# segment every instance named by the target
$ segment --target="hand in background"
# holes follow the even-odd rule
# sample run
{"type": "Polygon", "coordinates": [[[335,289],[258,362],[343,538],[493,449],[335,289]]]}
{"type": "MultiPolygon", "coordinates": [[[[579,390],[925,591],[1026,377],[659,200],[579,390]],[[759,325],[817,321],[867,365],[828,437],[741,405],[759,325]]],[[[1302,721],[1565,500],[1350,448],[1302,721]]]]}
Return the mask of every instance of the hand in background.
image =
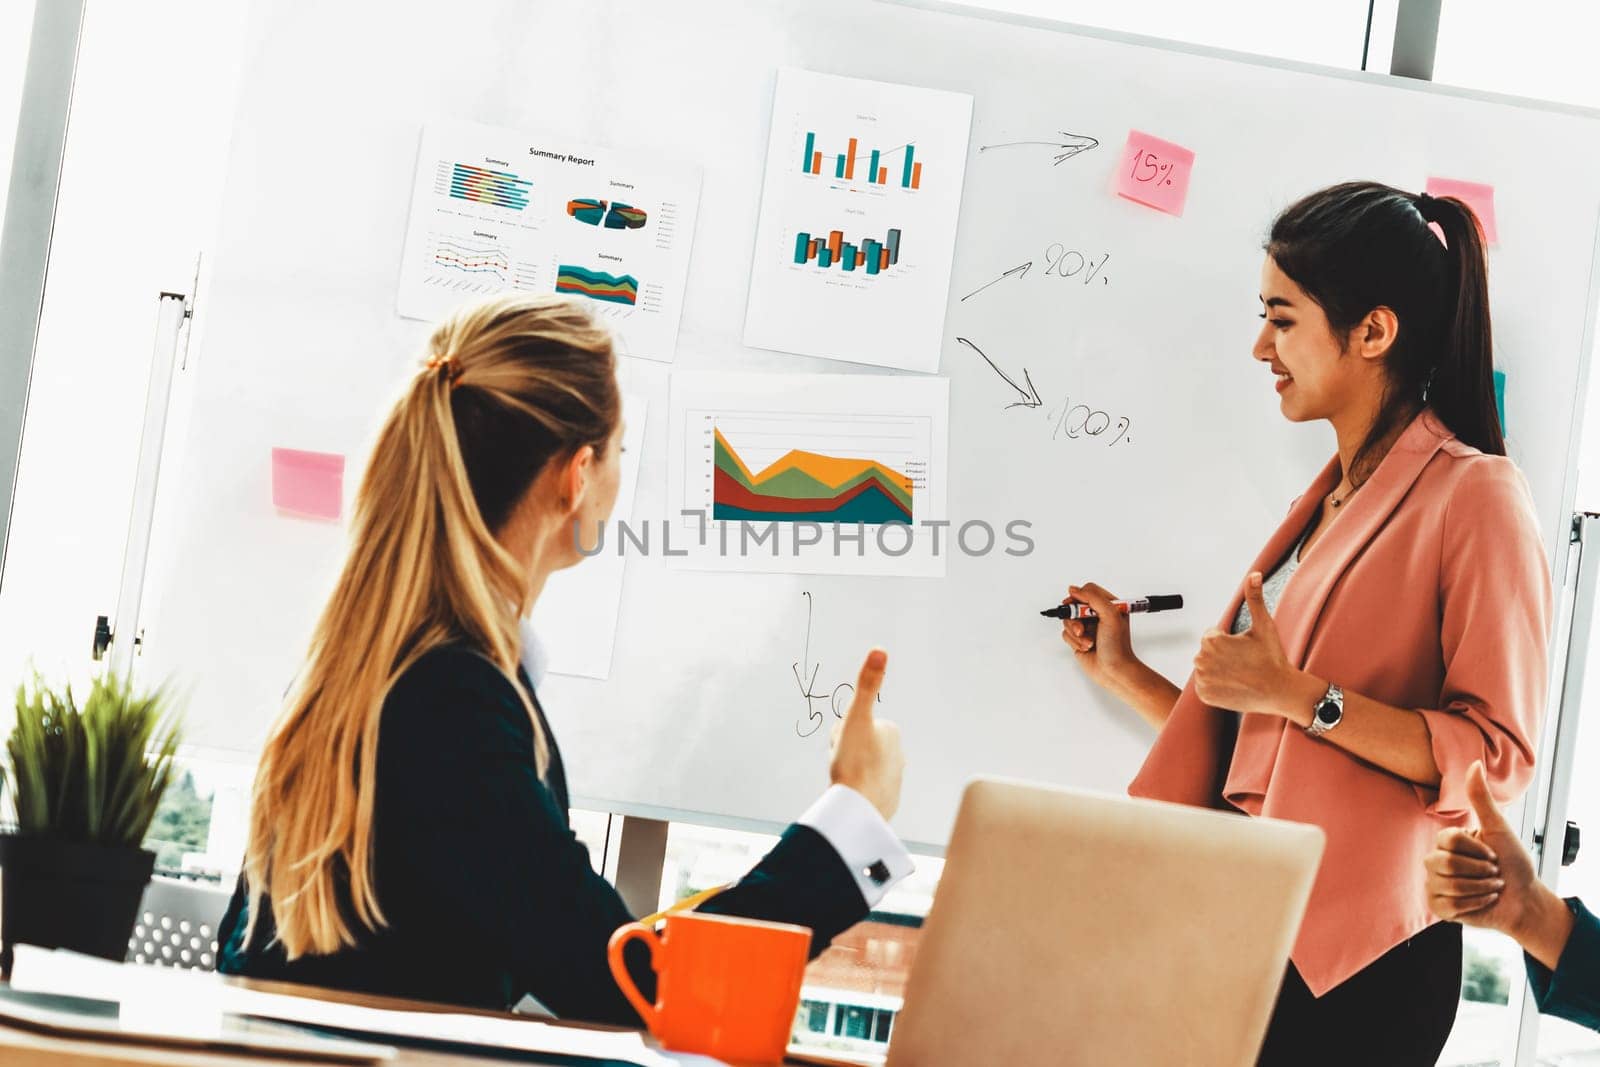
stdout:
{"type": "Polygon", "coordinates": [[[905,763],[898,727],[894,722],[875,718],[873,710],[885,673],[887,653],[875,648],[868,655],[859,675],[852,702],[834,736],[830,766],[830,781],[853,788],[874,805],[886,821],[892,819],[898,807],[905,763]]]}
{"type": "Polygon", "coordinates": [[[1554,970],[1572,927],[1572,913],[1538,878],[1532,859],[1492,798],[1481,761],[1470,767],[1465,787],[1479,825],[1474,831],[1450,828],[1439,832],[1435,850],[1424,859],[1429,907],[1439,918],[1501,931],[1512,937],[1544,965],[1554,970]]]}

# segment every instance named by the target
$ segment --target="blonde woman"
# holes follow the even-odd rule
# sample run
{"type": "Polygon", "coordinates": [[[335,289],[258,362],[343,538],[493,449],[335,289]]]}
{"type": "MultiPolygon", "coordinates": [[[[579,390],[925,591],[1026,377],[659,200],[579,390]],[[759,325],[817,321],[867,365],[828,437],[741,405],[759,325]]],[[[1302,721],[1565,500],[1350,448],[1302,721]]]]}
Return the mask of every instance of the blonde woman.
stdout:
{"type": "MultiPolygon", "coordinates": [[[[530,650],[520,627],[551,572],[578,563],[615,503],[623,425],[611,338],[580,306],[551,298],[501,298],[463,310],[435,330],[428,362],[387,418],[356,501],[350,554],[314,634],[307,661],[263,752],[256,779],[244,873],[222,925],[219,969],[227,973],[501,1009],[530,994],[562,1016],[635,1024],[637,1017],[614,985],[605,958],[610,933],[633,918],[612,886],[596,874],[569,825],[562,759],[523,663],[530,650]]],[[[751,872],[701,910],[806,924],[818,953],[912,867],[887,824],[898,802],[903,760],[895,726],[871,717],[887,656],[875,649],[862,668],[854,703],[838,733],[830,770],[833,783],[751,872]]],[[[647,963],[633,967],[647,997],[655,987],[647,963]]]]}

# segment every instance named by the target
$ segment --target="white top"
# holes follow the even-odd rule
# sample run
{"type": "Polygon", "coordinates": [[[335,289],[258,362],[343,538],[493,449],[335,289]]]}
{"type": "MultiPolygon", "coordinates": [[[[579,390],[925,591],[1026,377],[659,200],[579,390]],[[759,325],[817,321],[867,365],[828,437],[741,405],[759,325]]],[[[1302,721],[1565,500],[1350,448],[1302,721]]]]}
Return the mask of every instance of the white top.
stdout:
{"type": "MultiPolygon", "coordinates": [[[[1263,599],[1270,611],[1275,613],[1288,582],[1300,565],[1301,549],[1310,533],[1309,527],[1294,547],[1275,569],[1263,579],[1263,599]]],[[[1252,618],[1247,601],[1242,602],[1231,629],[1232,634],[1238,635],[1250,631],[1252,618]]]]}

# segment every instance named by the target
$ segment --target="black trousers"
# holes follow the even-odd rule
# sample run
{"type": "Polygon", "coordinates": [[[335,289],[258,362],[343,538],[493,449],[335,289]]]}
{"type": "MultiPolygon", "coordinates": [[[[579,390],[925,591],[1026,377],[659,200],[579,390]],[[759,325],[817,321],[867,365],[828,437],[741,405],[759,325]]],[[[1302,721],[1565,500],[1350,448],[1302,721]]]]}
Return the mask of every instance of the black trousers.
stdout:
{"type": "Polygon", "coordinates": [[[1355,1067],[1433,1067],[1453,1027],[1460,995],[1462,962],[1462,927],[1453,923],[1438,923],[1395,948],[1320,998],[1313,997],[1293,964],[1288,968],[1258,1062],[1258,1067],[1355,1067]]]}

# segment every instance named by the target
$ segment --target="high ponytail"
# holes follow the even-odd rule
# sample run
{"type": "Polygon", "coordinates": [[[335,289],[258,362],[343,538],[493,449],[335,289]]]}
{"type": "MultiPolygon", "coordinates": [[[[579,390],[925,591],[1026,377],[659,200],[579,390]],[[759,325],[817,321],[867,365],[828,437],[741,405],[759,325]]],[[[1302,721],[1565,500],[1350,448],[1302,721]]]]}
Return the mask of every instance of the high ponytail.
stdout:
{"type": "MultiPolygon", "coordinates": [[[[586,446],[604,449],[621,419],[611,335],[580,305],[552,297],[503,297],[465,309],[437,327],[428,358],[382,426],[353,508],[350,552],[313,635],[307,661],[265,745],[255,781],[245,862],[250,938],[264,898],[271,898],[277,935],[288,958],[329,953],[355,943],[355,924],[373,930],[386,924],[370,871],[375,772],[382,705],[392,685],[418,659],[443,643],[462,642],[514,677],[519,659],[519,620],[530,605],[525,567],[495,539],[541,470],[586,446]]],[[[548,744],[526,696],[522,698],[534,727],[535,757],[542,774],[548,744]]]]}
{"type": "Polygon", "coordinates": [[[1284,210],[1273,223],[1265,248],[1276,264],[1322,308],[1340,341],[1376,307],[1391,308],[1400,326],[1385,360],[1386,388],[1377,416],[1348,473],[1355,485],[1366,479],[1378,463],[1380,444],[1426,406],[1462,441],[1490,454],[1506,453],[1494,400],[1491,329],[1484,243],[1476,218],[1461,200],[1415,195],[1375,182],[1348,182],[1314,192],[1284,210]],[[1429,223],[1437,224],[1443,243],[1429,223]]]}
{"type": "Polygon", "coordinates": [[[1423,192],[1415,202],[1423,222],[1437,224],[1444,235],[1446,249],[1444,283],[1448,303],[1439,352],[1427,394],[1427,403],[1460,440],[1488,454],[1506,454],[1495,397],[1493,377],[1493,353],[1485,243],[1480,222],[1467,204],[1454,197],[1435,198],[1423,192]]]}

